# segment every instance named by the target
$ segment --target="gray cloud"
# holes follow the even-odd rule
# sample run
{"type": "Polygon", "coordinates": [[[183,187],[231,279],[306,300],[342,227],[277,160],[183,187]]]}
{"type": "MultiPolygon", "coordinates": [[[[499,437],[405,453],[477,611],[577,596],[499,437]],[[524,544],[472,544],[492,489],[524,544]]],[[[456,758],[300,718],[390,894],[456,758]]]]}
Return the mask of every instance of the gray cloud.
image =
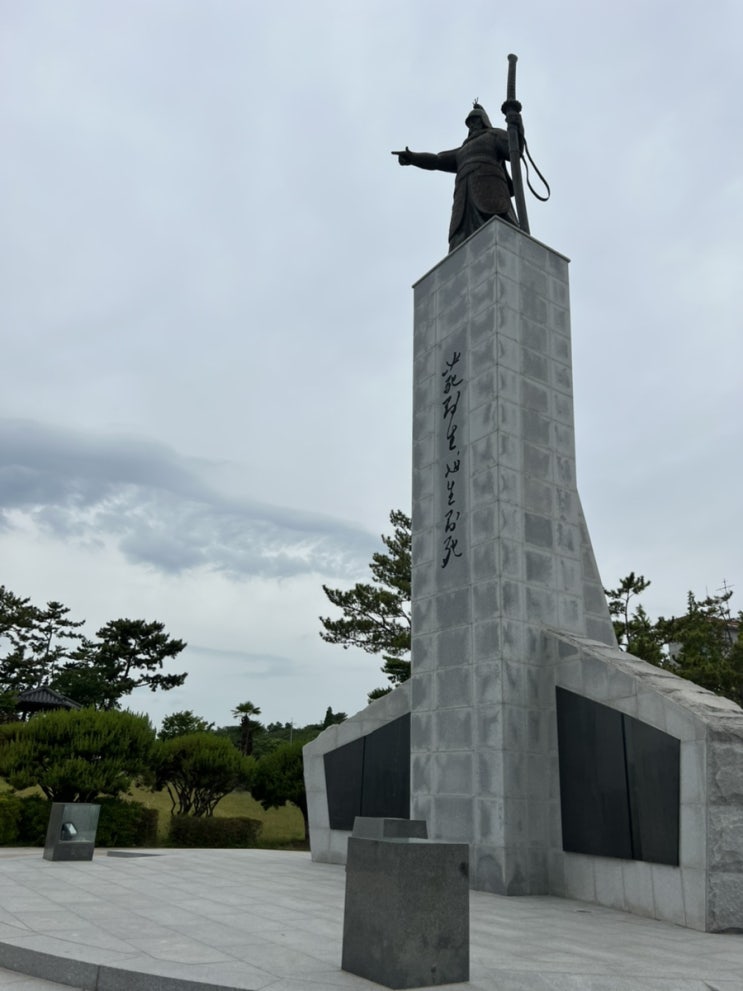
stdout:
{"type": "Polygon", "coordinates": [[[269,653],[258,653],[236,649],[221,649],[195,644],[189,644],[189,652],[212,665],[218,665],[220,671],[224,671],[226,666],[234,671],[238,671],[240,676],[253,679],[279,678],[296,675],[300,666],[297,661],[284,655],[269,653]]]}
{"type": "Polygon", "coordinates": [[[201,567],[224,573],[233,579],[252,576],[283,577],[310,572],[340,575],[357,574],[377,546],[374,537],[359,527],[328,517],[254,501],[226,497],[204,479],[212,467],[207,461],[186,458],[164,445],[120,436],[88,435],[28,421],[0,420],[0,500],[8,527],[10,510],[22,511],[46,532],[65,540],[112,542],[133,563],[149,565],[169,574],[201,567]]]}

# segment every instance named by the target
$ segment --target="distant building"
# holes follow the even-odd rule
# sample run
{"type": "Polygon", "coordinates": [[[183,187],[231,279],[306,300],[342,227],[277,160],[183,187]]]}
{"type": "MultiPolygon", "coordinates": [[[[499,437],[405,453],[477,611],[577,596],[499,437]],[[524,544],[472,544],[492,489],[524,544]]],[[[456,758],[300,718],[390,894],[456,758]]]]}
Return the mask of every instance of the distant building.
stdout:
{"type": "Polygon", "coordinates": [[[71,710],[83,708],[80,704],[45,685],[22,692],[18,697],[16,710],[24,719],[37,712],[63,709],[71,710]]]}

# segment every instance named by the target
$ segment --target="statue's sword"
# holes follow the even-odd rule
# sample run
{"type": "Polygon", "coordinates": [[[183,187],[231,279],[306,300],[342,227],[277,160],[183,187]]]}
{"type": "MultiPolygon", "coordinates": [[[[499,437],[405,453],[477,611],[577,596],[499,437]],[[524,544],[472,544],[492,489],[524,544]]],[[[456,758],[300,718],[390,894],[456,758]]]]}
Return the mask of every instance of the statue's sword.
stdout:
{"type": "Polygon", "coordinates": [[[507,98],[501,109],[506,118],[509,144],[509,152],[511,171],[519,225],[525,233],[529,233],[529,229],[521,168],[522,140],[522,126],[520,113],[523,105],[515,97],[515,81],[517,56],[509,53],[508,58],[509,64],[507,82],[507,98]]]}

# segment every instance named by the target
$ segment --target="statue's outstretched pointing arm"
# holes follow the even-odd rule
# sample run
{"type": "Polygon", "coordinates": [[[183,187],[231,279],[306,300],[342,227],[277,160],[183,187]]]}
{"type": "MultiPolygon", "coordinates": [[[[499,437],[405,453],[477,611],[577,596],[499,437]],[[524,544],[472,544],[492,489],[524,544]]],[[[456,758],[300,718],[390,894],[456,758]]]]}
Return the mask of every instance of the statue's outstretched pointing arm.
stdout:
{"type": "Polygon", "coordinates": [[[456,172],[457,168],[456,159],[456,151],[447,151],[436,154],[428,153],[418,153],[411,151],[407,146],[404,150],[390,152],[398,157],[398,163],[404,166],[411,165],[428,170],[437,170],[451,172],[456,172]]]}

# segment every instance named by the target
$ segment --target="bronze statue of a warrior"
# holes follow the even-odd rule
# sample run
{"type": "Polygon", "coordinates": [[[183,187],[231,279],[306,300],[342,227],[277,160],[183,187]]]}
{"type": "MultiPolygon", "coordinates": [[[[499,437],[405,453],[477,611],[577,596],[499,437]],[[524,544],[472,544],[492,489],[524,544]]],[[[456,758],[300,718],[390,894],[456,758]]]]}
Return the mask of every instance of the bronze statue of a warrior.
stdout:
{"type": "Polygon", "coordinates": [[[507,97],[501,108],[506,120],[507,130],[492,127],[484,108],[476,100],[465,121],[469,133],[461,147],[436,154],[411,152],[407,146],[404,151],[393,151],[400,165],[414,165],[422,169],[456,172],[453,207],[449,235],[449,251],[453,250],[487,221],[496,216],[518,227],[526,234],[530,233],[521,168],[523,160],[528,188],[536,198],[544,202],[550,198],[550,186],[531,158],[525,138],[520,103],[516,98],[516,54],[508,54],[507,97]],[[528,159],[545,188],[546,195],[539,194],[529,182],[528,159]],[[509,162],[510,174],[505,166],[509,162]],[[515,196],[515,209],[511,201],[515,196]]]}
{"type": "Polygon", "coordinates": [[[505,164],[510,161],[509,138],[506,130],[493,127],[483,107],[476,101],[464,121],[469,132],[463,144],[458,148],[433,154],[412,152],[407,146],[404,151],[392,152],[397,156],[400,165],[411,165],[428,170],[438,170],[456,173],[451,221],[449,231],[449,252],[454,249],[492,217],[497,216],[518,227],[518,220],[511,202],[515,190],[505,164]]]}

